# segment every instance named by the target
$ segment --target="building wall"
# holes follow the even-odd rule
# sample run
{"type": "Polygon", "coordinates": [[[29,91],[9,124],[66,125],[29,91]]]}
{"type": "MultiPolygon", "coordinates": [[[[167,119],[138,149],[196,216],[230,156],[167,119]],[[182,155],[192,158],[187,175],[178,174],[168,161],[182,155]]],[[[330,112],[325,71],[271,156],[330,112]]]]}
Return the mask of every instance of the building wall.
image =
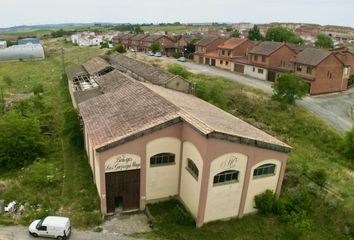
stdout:
{"type": "Polygon", "coordinates": [[[191,83],[187,82],[186,80],[178,76],[174,78],[166,84],[166,88],[172,89],[183,92],[187,93],[191,93],[191,83]]]}
{"type": "Polygon", "coordinates": [[[179,170],[180,160],[181,143],[180,139],[168,137],[164,137],[150,141],[146,146],[146,187],[146,200],[149,201],[149,200],[165,198],[172,196],[176,196],[178,192],[179,170]],[[175,164],[162,165],[158,166],[150,166],[150,158],[155,155],[161,153],[171,153],[175,154],[175,164]]]}
{"type": "Polygon", "coordinates": [[[231,55],[234,56],[247,56],[249,51],[251,51],[255,46],[256,45],[252,42],[248,40],[246,41],[237,47],[233,50],[231,55]]]}
{"type": "Polygon", "coordinates": [[[269,67],[276,67],[283,66],[283,67],[291,65],[290,64],[290,60],[296,57],[296,53],[286,45],[281,46],[279,49],[269,56],[269,59],[267,63],[269,67]]]}
{"type": "Polygon", "coordinates": [[[256,211],[255,206],[254,197],[264,192],[269,189],[276,193],[277,189],[279,178],[281,167],[281,162],[277,160],[271,159],[269,160],[265,160],[253,166],[250,173],[249,180],[248,192],[247,197],[245,203],[244,214],[246,214],[251,213],[256,211]],[[270,176],[269,175],[256,177],[253,177],[253,171],[258,167],[264,164],[268,164],[269,163],[276,164],[275,174],[270,176]]]}
{"type": "Polygon", "coordinates": [[[207,222],[219,219],[223,219],[238,216],[241,199],[243,188],[244,179],[246,171],[247,161],[247,156],[243,154],[235,153],[228,153],[217,158],[211,162],[210,173],[208,188],[207,202],[206,205],[204,221],[207,222]],[[234,183],[223,184],[219,185],[213,185],[214,175],[227,170],[235,170],[239,172],[238,177],[238,181],[234,183]]]}
{"type": "Polygon", "coordinates": [[[310,94],[318,94],[334,92],[342,91],[347,90],[348,80],[343,78],[343,70],[344,66],[335,56],[331,55],[328,57],[317,66],[315,72],[314,71],[315,76],[315,80],[311,84],[310,94]],[[331,77],[328,77],[327,73],[331,73],[331,77]]]}
{"type": "Polygon", "coordinates": [[[267,80],[267,69],[253,66],[249,65],[245,65],[244,70],[244,74],[248,75],[255,78],[263,80],[267,80]],[[258,73],[259,69],[263,69],[263,73],[258,73]]]}
{"type": "Polygon", "coordinates": [[[198,150],[193,143],[187,141],[183,142],[183,147],[181,173],[180,196],[181,199],[193,216],[196,218],[198,217],[199,197],[201,196],[199,195],[201,188],[201,180],[203,172],[203,160],[201,155],[198,150]],[[199,175],[197,179],[187,170],[187,164],[189,158],[194,162],[197,167],[199,171],[199,175]]]}
{"type": "Polygon", "coordinates": [[[216,59],[216,67],[218,67],[226,70],[230,70],[231,64],[230,60],[222,59],[216,59]]]}

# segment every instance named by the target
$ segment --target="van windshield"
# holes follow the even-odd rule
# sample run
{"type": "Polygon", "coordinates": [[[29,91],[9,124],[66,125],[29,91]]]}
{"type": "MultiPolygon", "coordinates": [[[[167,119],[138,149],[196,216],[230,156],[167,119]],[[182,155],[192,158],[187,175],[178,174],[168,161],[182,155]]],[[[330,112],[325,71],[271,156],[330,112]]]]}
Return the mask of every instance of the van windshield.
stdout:
{"type": "Polygon", "coordinates": [[[37,230],[38,229],[42,226],[43,220],[41,220],[41,222],[40,220],[36,226],[37,230]]]}

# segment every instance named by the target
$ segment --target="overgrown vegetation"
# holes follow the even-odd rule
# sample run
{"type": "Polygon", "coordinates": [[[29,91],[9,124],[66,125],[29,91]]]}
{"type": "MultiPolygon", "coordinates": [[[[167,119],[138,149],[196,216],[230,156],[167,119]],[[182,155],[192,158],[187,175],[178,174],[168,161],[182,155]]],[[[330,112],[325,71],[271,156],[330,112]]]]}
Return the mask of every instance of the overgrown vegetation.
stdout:
{"type": "Polygon", "coordinates": [[[159,50],[160,52],[160,46],[159,42],[154,42],[150,45],[149,50],[152,51],[154,53],[158,52],[159,50]]]}
{"type": "Polygon", "coordinates": [[[110,54],[114,52],[125,53],[126,51],[126,50],[122,44],[118,44],[116,45],[115,45],[112,49],[107,52],[107,54],[110,54]]]}
{"type": "MultiPolygon", "coordinates": [[[[42,42],[48,54],[48,58],[43,61],[0,63],[0,76],[8,74],[12,80],[11,88],[6,87],[7,83],[0,77],[0,89],[6,90],[4,94],[5,98],[11,93],[23,93],[34,92],[38,94],[29,99],[16,102],[2,115],[0,113],[0,123],[6,122],[5,132],[12,134],[8,141],[13,141],[18,135],[21,141],[29,137],[29,144],[16,144],[17,155],[10,156],[14,158],[11,164],[18,164],[10,170],[4,170],[2,162],[0,170],[0,197],[7,203],[14,200],[20,204],[24,204],[25,210],[14,217],[0,216],[0,224],[6,224],[16,223],[27,224],[35,219],[51,215],[69,216],[74,227],[88,227],[98,225],[101,221],[101,214],[99,208],[99,201],[96,188],[92,180],[92,173],[87,161],[82,145],[83,138],[77,112],[73,109],[67,87],[67,79],[62,77],[60,61],[60,48],[65,47],[66,51],[65,60],[67,66],[78,65],[97,55],[101,55],[105,52],[96,47],[82,49],[66,43],[61,38],[42,42]],[[44,146],[38,154],[36,149],[32,142],[39,143],[33,136],[32,131],[35,131],[35,135],[44,146]],[[27,136],[21,136],[21,128],[24,124],[27,136]],[[16,123],[21,120],[21,124],[16,123]],[[31,155],[27,155],[27,150],[31,155]]],[[[0,150],[4,151],[2,145],[0,150]]]]}
{"type": "Polygon", "coordinates": [[[332,48],[334,47],[334,43],[331,37],[326,35],[322,33],[321,33],[317,35],[316,39],[315,44],[317,47],[326,48],[332,48]]]}

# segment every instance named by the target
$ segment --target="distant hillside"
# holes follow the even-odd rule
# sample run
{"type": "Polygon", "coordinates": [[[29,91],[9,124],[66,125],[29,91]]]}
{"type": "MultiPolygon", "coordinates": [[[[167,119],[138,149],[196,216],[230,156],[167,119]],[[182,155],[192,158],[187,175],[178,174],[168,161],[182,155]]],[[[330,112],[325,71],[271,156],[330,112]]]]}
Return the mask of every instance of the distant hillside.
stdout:
{"type": "Polygon", "coordinates": [[[64,23],[62,24],[53,24],[33,25],[27,25],[15,26],[7,28],[0,28],[0,33],[4,33],[21,32],[31,31],[42,30],[52,30],[64,28],[77,27],[86,27],[97,26],[112,25],[112,23],[64,23]]]}

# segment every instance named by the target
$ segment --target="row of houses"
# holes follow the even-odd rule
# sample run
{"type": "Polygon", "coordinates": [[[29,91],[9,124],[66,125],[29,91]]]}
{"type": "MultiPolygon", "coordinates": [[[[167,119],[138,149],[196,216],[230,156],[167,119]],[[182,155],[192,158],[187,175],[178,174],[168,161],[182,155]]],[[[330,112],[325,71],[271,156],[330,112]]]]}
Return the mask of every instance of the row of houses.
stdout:
{"type": "Polygon", "coordinates": [[[123,44],[124,48],[138,52],[148,52],[150,49],[152,44],[157,43],[160,47],[161,53],[167,56],[172,56],[178,52],[185,52],[188,46],[192,43],[193,39],[199,39],[203,36],[198,34],[192,35],[180,35],[175,37],[177,38],[172,38],[166,35],[150,34],[142,34],[122,33],[115,36],[112,40],[113,44],[123,44]]]}
{"type": "Polygon", "coordinates": [[[196,51],[194,55],[194,62],[209,65],[239,73],[245,74],[258,79],[274,82],[281,74],[288,73],[294,73],[302,77],[310,86],[310,94],[319,94],[344,91],[353,85],[349,80],[350,76],[354,74],[354,48],[341,48],[329,50],[292,44],[266,41],[262,42],[251,41],[247,39],[233,38],[225,39],[217,37],[207,37],[196,43],[196,51]]]}
{"type": "Polygon", "coordinates": [[[71,35],[71,42],[80,46],[99,46],[106,41],[109,42],[111,42],[115,34],[111,33],[103,34],[98,34],[94,32],[80,32],[82,33],[78,33],[71,35]]]}
{"type": "MultiPolygon", "coordinates": [[[[226,112],[190,94],[161,86],[157,80],[145,81],[135,79],[128,75],[128,68],[137,75],[141,75],[146,71],[138,67],[135,61],[124,58],[120,55],[113,55],[111,59],[95,58],[82,65],[67,70],[70,91],[74,105],[77,107],[82,118],[86,151],[99,197],[101,210],[105,216],[120,211],[144,210],[148,203],[174,198],[178,198],[195,219],[198,227],[209,221],[238,217],[255,212],[254,197],[269,189],[280,195],[288,154],[291,150],[291,147],[262,131],[226,112]],[[115,60],[115,65],[110,64],[109,60],[115,60]]],[[[165,75],[161,71],[150,76],[156,79],[164,79],[165,75]]]]}

